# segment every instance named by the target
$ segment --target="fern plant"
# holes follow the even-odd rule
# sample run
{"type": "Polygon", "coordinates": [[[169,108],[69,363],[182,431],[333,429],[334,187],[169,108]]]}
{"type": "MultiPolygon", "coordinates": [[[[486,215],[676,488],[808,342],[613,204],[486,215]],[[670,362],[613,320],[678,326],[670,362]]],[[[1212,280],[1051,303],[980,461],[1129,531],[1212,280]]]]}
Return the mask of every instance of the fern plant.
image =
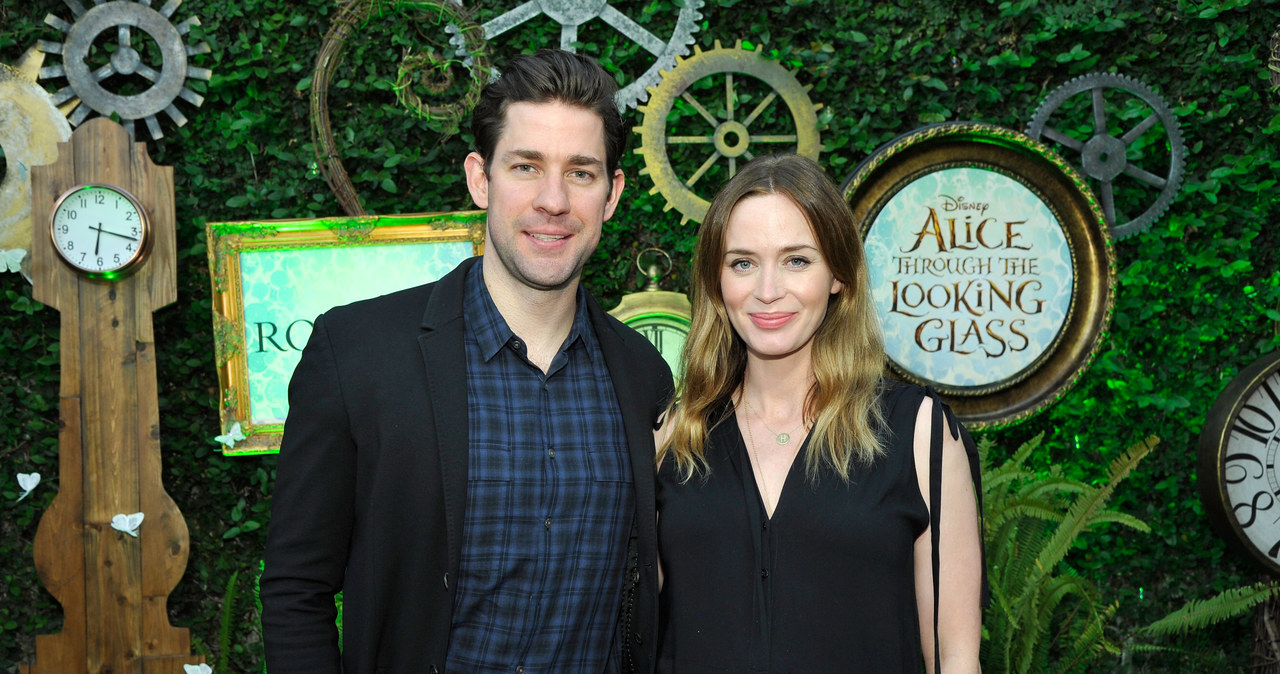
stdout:
{"type": "Polygon", "coordinates": [[[1140,519],[1105,507],[1115,488],[1158,441],[1153,437],[1133,446],[1110,465],[1106,482],[1097,487],[1064,476],[1056,466],[1042,476],[1023,465],[1042,440],[1042,434],[1023,444],[1004,464],[993,468],[987,464],[991,441],[985,438],[979,447],[983,466],[984,527],[991,600],[983,620],[987,635],[982,645],[983,671],[1013,673],[1073,672],[1105,653],[1120,655],[1120,647],[1108,638],[1105,629],[1117,606],[1104,604],[1095,585],[1077,575],[1063,560],[1080,534],[1102,523],[1117,523],[1145,532],[1150,530],[1140,519]]]}
{"type": "Polygon", "coordinates": [[[1118,603],[1105,604],[1097,587],[1078,575],[1065,560],[1079,535],[1101,524],[1114,523],[1148,533],[1150,528],[1137,517],[1106,507],[1115,489],[1160,440],[1153,436],[1133,445],[1110,464],[1105,482],[1095,486],[1064,476],[1056,465],[1043,474],[1029,469],[1024,464],[1041,442],[1043,433],[1026,442],[1002,465],[991,468],[987,460],[992,443],[985,437],[979,446],[983,469],[984,529],[991,602],[984,615],[983,670],[986,674],[1066,673],[1088,671],[1090,665],[1106,655],[1119,656],[1124,652],[1166,650],[1156,642],[1163,637],[1183,634],[1242,614],[1279,593],[1280,586],[1272,583],[1229,589],[1207,600],[1194,600],[1160,620],[1137,630],[1125,640],[1123,648],[1108,636],[1118,603]]]}

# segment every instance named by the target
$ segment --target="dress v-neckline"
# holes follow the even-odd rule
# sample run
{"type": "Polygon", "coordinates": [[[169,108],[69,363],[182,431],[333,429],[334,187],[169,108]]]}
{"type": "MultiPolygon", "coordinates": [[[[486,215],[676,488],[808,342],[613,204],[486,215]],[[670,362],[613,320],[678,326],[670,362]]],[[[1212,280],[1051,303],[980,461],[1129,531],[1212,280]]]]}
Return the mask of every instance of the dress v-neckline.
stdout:
{"type": "Polygon", "coordinates": [[[805,454],[810,437],[811,429],[804,437],[792,458],[778,492],[778,498],[771,513],[768,508],[756,477],[756,468],[752,461],[750,449],[747,445],[747,438],[743,436],[737,417],[735,409],[732,418],[736,431],[738,450],[738,457],[746,466],[742,471],[744,488],[755,494],[757,503],[765,522],[770,522],[774,520],[783,502],[783,496],[789,491],[788,487],[791,483],[799,458],[805,454]]]}

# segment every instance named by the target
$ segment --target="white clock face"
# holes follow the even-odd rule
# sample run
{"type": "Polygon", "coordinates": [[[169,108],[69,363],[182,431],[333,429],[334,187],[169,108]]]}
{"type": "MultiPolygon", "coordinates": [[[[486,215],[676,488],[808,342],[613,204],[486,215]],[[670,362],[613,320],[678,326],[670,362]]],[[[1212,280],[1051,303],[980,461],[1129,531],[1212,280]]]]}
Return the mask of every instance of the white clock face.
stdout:
{"type": "Polygon", "coordinates": [[[1231,517],[1251,547],[1275,565],[1280,565],[1280,478],[1277,474],[1277,456],[1280,452],[1280,371],[1274,371],[1246,394],[1240,408],[1227,431],[1225,447],[1222,451],[1222,481],[1231,517]]]}
{"type": "Polygon", "coordinates": [[[90,274],[111,277],[114,273],[123,271],[140,261],[146,249],[147,239],[147,225],[144,212],[140,205],[127,194],[117,189],[99,185],[87,185],[66,193],[56,205],[51,222],[52,239],[60,256],[76,269],[90,274]]]}
{"type": "Polygon", "coordinates": [[[681,318],[663,314],[648,314],[626,321],[628,325],[647,338],[656,347],[668,364],[676,380],[680,379],[680,361],[685,342],[689,332],[689,323],[681,318]]]}

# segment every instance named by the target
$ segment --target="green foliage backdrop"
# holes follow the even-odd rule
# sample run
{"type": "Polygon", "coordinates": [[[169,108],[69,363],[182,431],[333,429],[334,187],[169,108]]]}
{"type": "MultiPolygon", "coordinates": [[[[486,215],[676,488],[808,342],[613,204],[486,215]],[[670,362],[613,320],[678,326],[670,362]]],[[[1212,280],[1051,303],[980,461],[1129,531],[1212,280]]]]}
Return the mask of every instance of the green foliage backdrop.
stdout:
{"type": "MultiPolygon", "coordinates": [[[[745,38],[795,72],[822,108],[824,165],[837,182],[886,140],[927,123],[970,119],[1023,129],[1043,97],[1073,76],[1101,70],[1131,75],[1151,85],[1175,108],[1189,151],[1186,180],[1177,201],[1149,232],[1115,244],[1119,272],[1113,328],[1091,369],[1066,398],[1036,419],[990,435],[1004,453],[1043,430],[1047,434],[1031,465],[1060,464],[1067,475],[1090,480],[1124,448],[1151,434],[1164,440],[1114,496],[1112,506],[1149,522],[1152,534],[1108,527],[1081,540],[1066,561],[1119,602],[1116,622],[1122,630],[1145,624],[1190,600],[1256,579],[1259,572],[1230,552],[1210,530],[1196,489],[1195,444],[1205,413],[1237,370],[1280,345],[1280,202],[1276,196],[1280,165],[1280,97],[1268,87],[1268,40],[1280,23],[1276,1],[1121,0],[957,0],[898,3],[864,0],[708,0],[696,40],[704,48],[745,38]]],[[[333,0],[188,0],[174,17],[198,16],[203,24],[193,32],[213,49],[194,61],[215,71],[211,82],[193,84],[208,100],[182,129],[162,120],[167,137],[149,144],[155,162],[176,167],[180,301],[155,315],[166,485],[186,517],[193,544],[187,573],[170,598],[172,621],[190,627],[199,647],[239,671],[252,671],[262,651],[248,586],[263,549],[275,463],[272,457],[222,458],[211,438],[219,432],[204,222],[340,215],[336,199],[314,171],[307,96],[315,56],[335,7],[333,0]],[[237,572],[242,592],[232,611],[235,634],[224,646],[217,639],[224,593],[237,572]]],[[[32,659],[34,635],[57,630],[62,613],[36,578],[31,539],[57,488],[58,313],[31,301],[31,287],[17,274],[0,274],[0,632],[0,673],[32,659]],[[33,495],[19,503],[15,474],[36,471],[45,478],[33,495]]],[[[443,35],[436,16],[384,2],[385,15],[375,15],[351,41],[329,88],[334,134],[345,165],[369,211],[381,213],[470,209],[460,166],[471,141],[466,131],[447,140],[397,104],[393,89],[401,56],[443,35]]],[[[640,285],[633,256],[650,245],[667,249],[679,262],[664,286],[685,291],[693,231],[654,194],[637,155],[627,155],[628,190],[587,270],[586,282],[609,306],[640,285]]],[[[1142,654],[1118,671],[1216,671],[1243,668],[1252,645],[1252,625],[1241,619],[1180,642],[1186,653],[1142,654]]],[[[61,40],[42,20],[49,12],[69,20],[71,12],[57,0],[0,0],[0,62],[13,63],[38,39],[61,40]]],[[[649,67],[649,54],[597,20],[580,30],[581,51],[598,57],[626,83],[649,67]]],[[[558,27],[544,16],[496,39],[491,48],[498,67],[510,54],[558,43],[558,27]]],[[[617,0],[611,3],[665,40],[674,26],[677,5],[667,0],[617,0]]],[[[482,22],[519,4],[516,0],[466,2],[482,22]]]]}

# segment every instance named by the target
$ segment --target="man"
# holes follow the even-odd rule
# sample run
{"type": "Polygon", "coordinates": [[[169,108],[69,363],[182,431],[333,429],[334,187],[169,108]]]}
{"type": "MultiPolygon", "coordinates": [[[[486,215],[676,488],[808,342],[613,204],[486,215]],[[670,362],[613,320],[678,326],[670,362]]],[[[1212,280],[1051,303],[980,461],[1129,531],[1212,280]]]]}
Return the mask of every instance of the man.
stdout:
{"type": "Polygon", "coordinates": [[[627,133],[612,99],[617,86],[597,63],[565,51],[544,51],[514,59],[483,93],[472,120],[477,149],[464,162],[468,187],[477,206],[487,209],[486,255],[463,263],[436,283],[331,310],[320,317],[290,384],[290,410],[281,451],[260,596],[269,674],[491,672],[546,673],[651,671],[656,630],[656,552],[652,428],[672,387],[670,371],[650,343],[603,312],[580,284],[581,273],[618,201],[625,180],[618,166],[627,133]],[[344,591],[343,650],[339,655],[333,594],[344,591]]]}

